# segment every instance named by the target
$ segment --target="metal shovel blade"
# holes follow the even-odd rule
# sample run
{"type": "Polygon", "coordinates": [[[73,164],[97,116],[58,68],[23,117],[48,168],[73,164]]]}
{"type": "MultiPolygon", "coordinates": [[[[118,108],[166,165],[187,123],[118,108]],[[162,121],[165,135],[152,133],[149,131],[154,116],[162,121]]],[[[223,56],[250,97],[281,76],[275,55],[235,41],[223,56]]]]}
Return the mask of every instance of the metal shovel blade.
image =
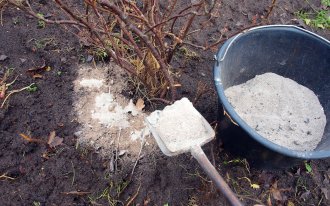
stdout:
{"type": "Polygon", "coordinates": [[[168,106],[162,111],[157,110],[153,112],[150,116],[146,118],[146,122],[158,145],[164,154],[168,156],[172,156],[187,152],[189,152],[192,148],[197,146],[201,146],[209,142],[213,139],[215,135],[214,131],[210,125],[200,113],[194,108],[192,104],[187,98],[183,98],[172,105],[168,106]]]}
{"type": "Polygon", "coordinates": [[[211,141],[214,137],[215,133],[211,126],[199,112],[194,108],[192,104],[187,98],[183,98],[172,105],[165,107],[163,111],[157,110],[150,114],[150,116],[146,118],[146,122],[159,147],[165,155],[172,156],[187,152],[191,152],[193,156],[212,180],[220,191],[224,194],[230,203],[235,206],[240,206],[242,205],[221,176],[210,162],[201,148],[201,146],[211,141]]]}

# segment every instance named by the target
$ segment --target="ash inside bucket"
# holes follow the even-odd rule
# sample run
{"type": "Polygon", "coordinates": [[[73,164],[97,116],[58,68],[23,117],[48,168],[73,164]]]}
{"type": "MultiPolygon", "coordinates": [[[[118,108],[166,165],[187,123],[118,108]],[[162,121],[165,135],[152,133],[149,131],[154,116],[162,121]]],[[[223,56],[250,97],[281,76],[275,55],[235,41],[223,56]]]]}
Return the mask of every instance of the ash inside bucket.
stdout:
{"type": "Polygon", "coordinates": [[[293,150],[306,151],[311,151],[315,149],[322,138],[326,123],[326,117],[323,108],[314,92],[292,80],[273,73],[267,73],[259,75],[245,83],[231,87],[225,90],[225,94],[239,116],[251,127],[262,136],[275,143],[293,150]]]}

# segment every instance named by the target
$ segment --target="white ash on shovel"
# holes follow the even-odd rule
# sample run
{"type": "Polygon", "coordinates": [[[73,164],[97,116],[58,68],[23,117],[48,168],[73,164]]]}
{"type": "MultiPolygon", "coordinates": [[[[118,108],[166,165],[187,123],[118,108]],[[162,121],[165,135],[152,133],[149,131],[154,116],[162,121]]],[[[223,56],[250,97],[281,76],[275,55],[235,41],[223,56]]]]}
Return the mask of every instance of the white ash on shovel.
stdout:
{"type": "Polygon", "coordinates": [[[326,117],[323,108],[314,92],[292,80],[273,73],[267,73],[259,75],[245,83],[231,87],[224,91],[230,103],[241,118],[260,135],[277,144],[293,150],[304,151],[311,151],[315,149],[322,138],[326,123],[326,117]]]}

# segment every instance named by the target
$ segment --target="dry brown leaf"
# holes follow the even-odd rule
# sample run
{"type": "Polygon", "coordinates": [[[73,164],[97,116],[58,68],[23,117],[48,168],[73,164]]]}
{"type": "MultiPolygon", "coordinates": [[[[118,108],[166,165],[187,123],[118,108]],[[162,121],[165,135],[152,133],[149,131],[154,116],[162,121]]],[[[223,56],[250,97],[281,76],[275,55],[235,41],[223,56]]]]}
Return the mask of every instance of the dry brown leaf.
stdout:
{"type": "Polygon", "coordinates": [[[276,189],[273,189],[271,192],[274,199],[279,201],[283,201],[283,198],[280,191],[276,189]]]}
{"type": "Polygon", "coordinates": [[[41,65],[42,66],[36,66],[31,68],[26,71],[30,72],[34,72],[41,71],[45,70],[47,66],[46,67],[46,63],[44,59],[43,62],[41,65]]]}
{"type": "Polygon", "coordinates": [[[142,110],[145,106],[143,99],[139,98],[136,103],[136,105],[135,105],[138,111],[142,111],[142,110]]]}
{"type": "Polygon", "coordinates": [[[271,193],[274,199],[279,201],[283,201],[283,197],[280,190],[277,188],[277,181],[275,181],[272,186],[271,189],[271,193]]]}
{"type": "Polygon", "coordinates": [[[287,206],[295,206],[293,202],[292,201],[288,201],[287,204],[287,206]]]}
{"type": "Polygon", "coordinates": [[[156,58],[154,56],[151,52],[148,52],[145,57],[145,61],[150,68],[151,69],[155,71],[158,71],[160,67],[160,65],[156,58]]]}
{"type": "Polygon", "coordinates": [[[34,79],[38,78],[42,78],[44,76],[40,74],[34,74],[33,77],[34,79]]]}
{"type": "Polygon", "coordinates": [[[57,146],[62,144],[63,140],[63,138],[61,138],[57,136],[56,137],[56,132],[54,131],[52,131],[49,136],[47,144],[49,145],[49,147],[53,148],[57,146]]]}
{"type": "Polygon", "coordinates": [[[45,60],[43,60],[43,62],[41,66],[36,66],[29,69],[27,71],[34,79],[37,78],[41,78],[44,77],[40,74],[46,71],[48,72],[51,71],[52,68],[49,66],[47,66],[45,60]]]}

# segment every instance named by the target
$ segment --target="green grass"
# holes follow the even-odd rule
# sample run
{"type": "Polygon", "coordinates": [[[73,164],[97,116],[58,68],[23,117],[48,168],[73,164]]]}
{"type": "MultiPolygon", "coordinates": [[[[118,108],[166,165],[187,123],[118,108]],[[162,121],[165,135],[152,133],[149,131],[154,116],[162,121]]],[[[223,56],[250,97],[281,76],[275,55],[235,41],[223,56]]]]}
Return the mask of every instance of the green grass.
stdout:
{"type": "MultiPolygon", "coordinates": [[[[38,20],[37,27],[41,29],[45,28],[46,24],[45,21],[41,20],[38,20]]],[[[38,16],[42,18],[44,18],[44,15],[41,13],[37,13],[38,16]]]]}
{"type": "Polygon", "coordinates": [[[325,6],[330,7],[330,0],[322,0],[321,3],[321,4],[325,6]]]}
{"type": "Polygon", "coordinates": [[[297,17],[303,20],[306,25],[316,28],[323,29],[330,29],[330,13],[329,9],[326,8],[329,7],[330,7],[330,0],[322,0],[321,3],[323,5],[323,9],[316,10],[312,12],[300,11],[295,13],[297,17]]]}
{"type": "Polygon", "coordinates": [[[36,92],[38,88],[37,85],[33,84],[31,84],[28,88],[27,86],[27,91],[32,92],[36,92]]]}

